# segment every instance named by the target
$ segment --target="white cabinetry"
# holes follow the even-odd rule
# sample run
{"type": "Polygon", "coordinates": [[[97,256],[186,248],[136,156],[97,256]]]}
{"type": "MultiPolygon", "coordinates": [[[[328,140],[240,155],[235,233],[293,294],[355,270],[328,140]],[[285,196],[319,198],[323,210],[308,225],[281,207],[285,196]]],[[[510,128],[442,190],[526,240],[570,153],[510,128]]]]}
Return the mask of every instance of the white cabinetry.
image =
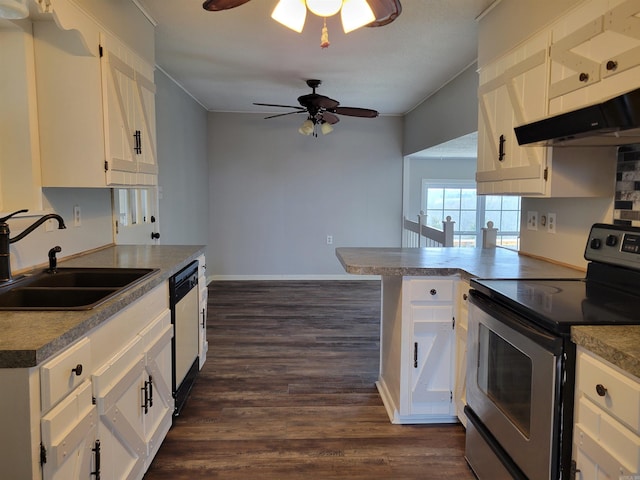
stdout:
{"type": "Polygon", "coordinates": [[[380,375],[377,385],[392,423],[438,423],[455,421],[455,407],[453,401],[454,366],[453,303],[454,280],[449,278],[431,277],[383,277],[380,375]]]}
{"type": "Polygon", "coordinates": [[[640,70],[640,5],[633,0],[591,0],[580,3],[578,7],[555,23],[552,29],[552,42],[550,52],[551,65],[549,91],[549,114],[553,115],[594,103],[640,87],[638,77],[640,70]]]}
{"type": "Polygon", "coordinates": [[[207,332],[207,311],[208,293],[206,273],[206,263],[205,256],[203,255],[198,258],[199,268],[198,285],[199,283],[199,313],[200,317],[199,334],[199,346],[198,350],[199,360],[199,368],[201,369],[205,362],[208,349],[207,332]]]}
{"type": "Polygon", "coordinates": [[[481,67],[479,76],[478,167],[476,177],[478,184],[478,193],[484,194],[503,193],[522,193],[541,194],[545,193],[546,161],[547,149],[543,147],[535,147],[523,148],[518,145],[513,128],[529,121],[545,116],[545,87],[548,76],[548,63],[547,59],[548,35],[543,33],[538,35],[508,54],[489,65],[481,67]]]}
{"type": "Polygon", "coordinates": [[[576,399],[574,416],[573,449],[573,457],[580,480],[632,477],[640,474],[640,380],[588,351],[578,347],[576,374],[576,399]]]}
{"type": "Polygon", "coordinates": [[[171,392],[171,340],[173,336],[169,306],[168,284],[164,282],[93,330],[87,335],[38,367],[27,369],[0,369],[0,383],[12,386],[12,394],[0,396],[0,417],[4,432],[0,437],[0,462],[3,466],[2,478],[59,480],[100,478],[107,479],[141,479],[171,426],[174,401],[171,392]]]}
{"type": "Polygon", "coordinates": [[[466,383],[467,349],[468,317],[468,293],[470,289],[469,281],[461,280],[456,284],[456,294],[457,300],[456,304],[455,327],[455,355],[456,359],[455,368],[454,401],[456,409],[456,414],[461,423],[466,426],[467,418],[463,411],[466,404],[466,383]]]}
{"type": "Polygon", "coordinates": [[[100,187],[116,185],[157,185],[157,173],[155,130],[155,89],[153,81],[153,67],[114,38],[104,34],[99,26],[79,10],[73,9],[76,29],[71,31],[62,30],[50,21],[34,22],[36,73],[41,159],[42,185],[52,187],[100,187]],[[82,34],[80,42],[77,32],[82,34]]]}

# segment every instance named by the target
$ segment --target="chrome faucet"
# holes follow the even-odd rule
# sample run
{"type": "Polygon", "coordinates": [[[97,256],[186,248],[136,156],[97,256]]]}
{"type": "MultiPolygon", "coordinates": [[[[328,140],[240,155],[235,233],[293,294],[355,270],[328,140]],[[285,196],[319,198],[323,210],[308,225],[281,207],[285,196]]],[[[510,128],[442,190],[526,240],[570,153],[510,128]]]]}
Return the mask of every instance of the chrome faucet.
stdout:
{"type": "Polygon", "coordinates": [[[41,217],[14,238],[10,238],[10,232],[9,225],[6,223],[8,219],[20,213],[24,213],[28,211],[27,209],[22,209],[0,219],[0,283],[11,282],[12,280],[10,261],[10,244],[19,241],[25,237],[39,226],[49,219],[53,219],[58,220],[58,229],[65,229],[66,226],[62,217],[56,214],[48,214],[41,217]]]}

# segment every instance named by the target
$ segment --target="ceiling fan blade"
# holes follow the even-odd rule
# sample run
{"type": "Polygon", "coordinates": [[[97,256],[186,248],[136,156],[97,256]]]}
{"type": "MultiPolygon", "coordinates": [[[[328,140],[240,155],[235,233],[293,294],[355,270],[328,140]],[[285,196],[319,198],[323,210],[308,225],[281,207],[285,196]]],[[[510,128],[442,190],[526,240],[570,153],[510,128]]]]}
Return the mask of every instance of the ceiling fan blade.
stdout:
{"type": "Polygon", "coordinates": [[[264,119],[269,119],[278,117],[285,116],[293,114],[303,113],[307,113],[306,110],[298,110],[296,111],[279,114],[264,117],[264,119]]]}
{"type": "Polygon", "coordinates": [[[363,108],[349,107],[335,107],[337,108],[326,109],[332,113],[349,116],[369,118],[374,118],[378,116],[379,112],[375,110],[363,108]]]}
{"type": "Polygon", "coordinates": [[[298,97],[298,100],[301,105],[307,108],[311,107],[329,109],[337,107],[339,104],[339,102],[326,96],[313,93],[309,94],[298,97]]]}
{"type": "Polygon", "coordinates": [[[287,108],[298,109],[302,111],[307,110],[299,106],[285,105],[278,104],[260,103],[255,103],[255,102],[252,104],[259,106],[263,106],[278,107],[287,108]]]}
{"type": "Polygon", "coordinates": [[[376,18],[373,22],[366,25],[369,27],[378,27],[386,25],[394,21],[399,16],[402,11],[402,7],[399,0],[368,0],[369,5],[373,11],[376,18]]]}
{"type": "Polygon", "coordinates": [[[326,111],[322,113],[322,119],[326,122],[332,125],[337,123],[340,121],[338,117],[332,113],[326,111]]]}
{"type": "Polygon", "coordinates": [[[234,8],[248,2],[250,0],[205,0],[203,4],[203,9],[210,11],[219,11],[234,8]]]}

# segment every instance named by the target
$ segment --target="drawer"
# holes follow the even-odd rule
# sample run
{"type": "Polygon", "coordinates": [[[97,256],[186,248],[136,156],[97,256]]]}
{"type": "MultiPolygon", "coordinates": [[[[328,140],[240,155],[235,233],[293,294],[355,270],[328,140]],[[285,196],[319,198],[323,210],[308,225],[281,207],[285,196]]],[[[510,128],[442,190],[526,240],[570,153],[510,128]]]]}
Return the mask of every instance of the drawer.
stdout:
{"type": "Polygon", "coordinates": [[[92,367],[90,343],[89,339],[84,338],[40,367],[41,395],[41,405],[43,413],[48,410],[79,385],[85,380],[90,378],[92,367]]]}
{"type": "Polygon", "coordinates": [[[579,350],[577,364],[577,390],[609,414],[628,426],[636,434],[640,433],[640,383],[618,370],[582,351],[579,350]],[[600,396],[598,389],[605,394],[600,396]],[[607,390],[603,392],[599,385],[607,390]]]}
{"type": "Polygon", "coordinates": [[[640,438],[583,396],[579,401],[577,421],[574,434],[574,443],[584,451],[601,466],[611,473],[618,472],[636,473],[640,471],[640,438]]]}
{"type": "Polygon", "coordinates": [[[453,302],[453,281],[441,279],[411,279],[405,281],[403,288],[408,287],[409,295],[409,300],[412,302],[453,302]]]}

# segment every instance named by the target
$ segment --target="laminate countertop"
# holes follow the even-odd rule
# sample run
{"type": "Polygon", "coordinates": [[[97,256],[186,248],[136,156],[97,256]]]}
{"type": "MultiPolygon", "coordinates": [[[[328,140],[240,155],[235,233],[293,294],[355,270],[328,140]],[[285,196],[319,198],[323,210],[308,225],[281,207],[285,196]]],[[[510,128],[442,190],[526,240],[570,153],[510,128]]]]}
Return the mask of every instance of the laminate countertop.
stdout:
{"type": "Polygon", "coordinates": [[[584,278],[584,271],[563,266],[519,254],[518,252],[502,248],[487,249],[477,248],[436,247],[414,248],[336,248],[336,255],[347,273],[361,275],[402,276],[448,276],[457,274],[467,280],[474,277],[479,278],[584,278]]]}
{"type": "Polygon", "coordinates": [[[157,245],[147,246],[125,245],[123,246],[111,246],[58,263],[58,267],[141,268],[151,268],[159,270],[137,284],[90,310],[72,311],[0,311],[0,368],[23,368],[34,367],[63,349],[163,282],[204,253],[205,246],[181,246],[157,245]]]}
{"type": "MultiPolygon", "coordinates": [[[[405,276],[441,276],[460,275],[462,279],[479,278],[584,278],[585,273],[580,270],[565,267],[522,255],[517,252],[500,248],[490,249],[468,248],[362,248],[336,248],[336,255],[348,273],[360,275],[405,276]]],[[[640,377],[640,326],[581,326],[572,328],[572,340],[578,345],[582,346],[635,376],[640,377]]]]}

